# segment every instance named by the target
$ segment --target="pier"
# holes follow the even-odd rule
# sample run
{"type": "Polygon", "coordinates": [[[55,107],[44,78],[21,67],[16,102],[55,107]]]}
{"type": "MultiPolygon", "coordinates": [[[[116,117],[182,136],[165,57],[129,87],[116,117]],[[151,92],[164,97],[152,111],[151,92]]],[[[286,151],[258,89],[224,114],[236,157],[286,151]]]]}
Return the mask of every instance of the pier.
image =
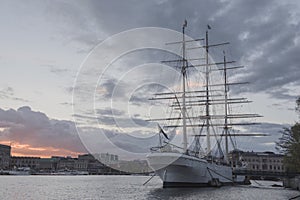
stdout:
{"type": "Polygon", "coordinates": [[[234,170],[233,173],[235,175],[241,175],[249,177],[250,179],[253,178],[271,179],[275,179],[282,180],[283,184],[284,187],[293,189],[300,190],[300,175],[299,173],[287,172],[281,172],[265,171],[261,171],[243,170],[234,170]]]}
{"type": "Polygon", "coordinates": [[[251,177],[274,178],[293,178],[297,176],[300,176],[300,174],[296,173],[288,172],[282,172],[266,171],[262,171],[244,170],[237,170],[237,169],[233,171],[234,176],[235,175],[242,175],[251,177]]]}

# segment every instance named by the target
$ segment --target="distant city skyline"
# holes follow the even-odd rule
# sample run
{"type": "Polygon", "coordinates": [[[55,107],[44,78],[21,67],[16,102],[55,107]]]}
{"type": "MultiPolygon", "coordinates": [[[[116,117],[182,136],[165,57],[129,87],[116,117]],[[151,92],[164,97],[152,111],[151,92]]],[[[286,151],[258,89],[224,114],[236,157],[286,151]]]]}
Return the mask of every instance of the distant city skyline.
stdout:
{"type": "MultiPolygon", "coordinates": [[[[281,1],[277,0],[269,1],[229,1],[225,0],[201,1],[193,0],[188,2],[176,0],[132,1],[38,1],[26,2],[14,0],[1,2],[0,10],[3,17],[0,18],[1,31],[0,38],[1,43],[0,50],[0,143],[13,146],[12,154],[16,156],[31,156],[48,157],[49,155],[72,156],[88,152],[77,133],[74,117],[79,117],[83,120],[96,116],[103,126],[99,127],[92,125],[88,128],[92,135],[100,130],[105,132],[106,136],[118,142],[119,147],[140,152],[145,152],[148,146],[139,140],[127,140],[125,133],[137,135],[144,124],[144,116],[129,112],[128,104],[112,107],[98,108],[94,111],[86,110],[87,116],[78,116],[73,112],[72,97],[73,86],[81,65],[92,49],[102,41],[115,34],[135,28],[148,27],[159,27],[180,31],[184,19],[188,21],[187,34],[192,37],[197,38],[205,32],[208,23],[212,29],[210,33],[211,42],[230,41],[228,56],[239,64],[246,67],[234,76],[250,82],[242,96],[246,96],[254,102],[248,109],[264,116],[257,121],[263,124],[258,127],[249,127],[242,131],[257,133],[269,133],[270,137],[241,140],[239,147],[244,150],[274,151],[275,142],[280,135],[281,128],[293,124],[298,120],[295,110],[295,100],[300,94],[300,69],[299,65],[300,39],[300,4],[298,0],[281,1]],[[133,120],[136,126],[129,127],[123,132],[113,129],[111,124],[115,122],[113,113],[121,118],[122,123],[133,120]]],[[[158,56],[154,54],[149,58],[140,56],[138,62],[132,62],[130,55],[128,59],[120,59],[115,65],[117,69],[122,67],[127,68],[155,60],[158,56]]],[[[118,81],[111,75],[97,92],[102,91],[112,94],[118,81]]],[[[157,129],[143,131],[143,137],[152,137],[157,129]]],[[[127,82],[128,86],[134,86],[135,82],[127,82]]],[[[136,103],[142,99],[131,99],[136,103]]],[[[239,94],[239,88],[232,91],[239,94]]],[[[101,70],[102,65],[93,69],[101,70]]],[[[110,72],[116,74],[122,70],[110,72]]],[[[114,153],[115,149],[106,149],[114,153]]],[[[151,142],[157,141],[153,138],[151,142]]]]}

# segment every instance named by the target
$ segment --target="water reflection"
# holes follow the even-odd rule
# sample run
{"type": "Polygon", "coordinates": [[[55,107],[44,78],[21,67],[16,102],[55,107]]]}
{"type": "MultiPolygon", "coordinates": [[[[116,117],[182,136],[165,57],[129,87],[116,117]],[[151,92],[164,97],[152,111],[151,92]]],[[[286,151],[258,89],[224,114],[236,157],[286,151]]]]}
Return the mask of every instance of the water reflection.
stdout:
{"type": "Polygon", "coordinates": [[[214,200],[214,199],[223,200],[251,200],[255,199],[274,200],[279,200],[288,199],[292,197],[297,195],[298,191],[293,191],[282,188],[259,188],[251,186],[226,186],[219,188],[165,188],[167,189],[159,188],[151,189],[148,193],[146,197],[148,199],[165,199],[169,200],[178,199],[205,200],[209,199],[214,200]]]}
{"type": "Polygon", "coordinates": [[[210,199],[215,191],[219,189],[220,188],[157,188],[150,190],[148,194],[147,199],[210,199]]]}

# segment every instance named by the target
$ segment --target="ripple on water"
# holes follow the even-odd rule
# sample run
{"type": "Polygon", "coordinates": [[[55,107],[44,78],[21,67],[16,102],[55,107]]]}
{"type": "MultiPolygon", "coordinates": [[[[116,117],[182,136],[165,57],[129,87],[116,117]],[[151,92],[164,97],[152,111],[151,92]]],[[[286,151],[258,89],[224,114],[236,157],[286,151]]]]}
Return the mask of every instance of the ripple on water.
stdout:
{"type": "Polygon", "coordinates": [[[142,176],[0,176],[0,193],[1,199],[15,200],[22,199],[90,199],[156,199],[195,199],[199,200],[204,199],[237,200],[243,199],[244,200],[262,199],[267,200],[280,200],[287,199],[299,195],[300,192],[281,188],[257,188],[246,186],[239,186],[233,187],[229,186],[218,188],[175,188],[163,189],[161,181],[156,177],[145,186],[141,185],[150,177],[142,176]]]}

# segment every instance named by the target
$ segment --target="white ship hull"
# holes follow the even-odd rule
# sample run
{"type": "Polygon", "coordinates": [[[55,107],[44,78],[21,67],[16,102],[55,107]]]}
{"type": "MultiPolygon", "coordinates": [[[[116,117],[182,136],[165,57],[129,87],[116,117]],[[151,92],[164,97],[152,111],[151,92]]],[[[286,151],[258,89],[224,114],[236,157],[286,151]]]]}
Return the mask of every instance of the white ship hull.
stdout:
{"type": "Polygon", "coordinates": [[[189,187],[212,186],[216,186],[227,185],[237,183],[243,183],[245,179],[245,176],[233,177],[233,176],[231,167],[226,165],[219,165],[214,163],[210,163],[206,160],[178,153],[152,153],[147,156],[148,162],[150,166],[156,173],[160,177],[163,182],[163,187],[189,187]]]}

